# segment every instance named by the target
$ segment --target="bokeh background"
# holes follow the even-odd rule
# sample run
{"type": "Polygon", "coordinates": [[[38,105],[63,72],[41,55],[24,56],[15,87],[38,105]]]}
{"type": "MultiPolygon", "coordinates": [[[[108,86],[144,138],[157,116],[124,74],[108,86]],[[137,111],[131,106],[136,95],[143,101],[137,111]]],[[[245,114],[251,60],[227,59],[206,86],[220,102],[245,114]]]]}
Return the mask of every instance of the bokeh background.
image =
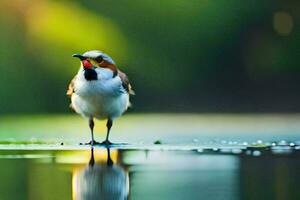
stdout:
{"type": "Polygon", "coordinates": [[[299,53],[300,39],[299,25],[300,19],[300,0],[253,0],[249,1],[229,0],[214,1],[204,0],[165,0],[161,1],[145,0],[141,1],[135,0],[128,1],[92,0],[88,1],[80,0],[32,0],[28,1],[18,0],[0,0],[0,7],[0,114],[15,113],[54,113],[71,112],[68,107],[69,101],[65,94],[69,82],[80,67],[78,61],[70,56],[74,53],[81,53],[91,49],[103,50],[114,58],[119,68],[127,73],[137,94],[133,99],[134,112],[300,112],[300,95],[299,91],[300,79],[299,53]]]}

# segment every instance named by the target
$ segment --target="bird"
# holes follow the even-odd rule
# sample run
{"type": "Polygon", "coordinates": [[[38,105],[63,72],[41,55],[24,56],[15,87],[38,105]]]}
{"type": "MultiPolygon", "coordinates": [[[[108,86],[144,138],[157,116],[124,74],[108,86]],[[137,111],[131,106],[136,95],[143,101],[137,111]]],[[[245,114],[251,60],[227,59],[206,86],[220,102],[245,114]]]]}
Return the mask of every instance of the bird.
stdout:
{"type": "Polygon", "coordinates": [[[115,61],[110,56],[103,52],[98,50],[91,50],[81,54],[73,54],[72,57],[80,59],[80,69],[71,81],[67,90],[67,95],[70,97],[71,101],[70,107],[77,113],[88,119],[91,136],[91,141],[85,144],[90,145],[95,145],[99,144],[108,145],[112,144],[109,140],[109,136],[111,128],[115,119],[119,117],[131,106],[130,99],[130,95],[134,94],[128,78],[126,74],[117,68],[115,61]],[[94,140],[94,119],[107,120],[106,126],[107,128],[106,139],[100,143],[94,140]]]}

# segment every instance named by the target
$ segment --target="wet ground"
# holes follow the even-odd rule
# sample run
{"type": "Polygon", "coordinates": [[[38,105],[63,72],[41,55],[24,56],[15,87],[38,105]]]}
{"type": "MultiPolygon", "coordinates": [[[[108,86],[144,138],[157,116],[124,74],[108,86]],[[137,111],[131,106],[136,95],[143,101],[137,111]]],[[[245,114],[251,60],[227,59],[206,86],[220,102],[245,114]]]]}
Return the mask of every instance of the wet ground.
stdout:
{"type": "MultiPolygon", "coordinates": [[[[300,199],[300,192],[297,187],[300,183],[300,143],[298,119],[297,115],[220,116],[216,115],[203,116],[187,115],[178,117],[167,115],[160,115],[148,116],[136,115],[127,117],[117,125],[112,134],[112,141],[120,142],[108,148],[101,146],[94,147],[79,145],[78,141],[87,141],[89,135],[82,135],[86,130],[86,124],[79,118],[67,116],[22,117],[0,118],[0,200],[27,199],[33,200],[42,199],[56,200],[67,199],[135,199],[140,200],[149,199],[208,199],[212,200],[263,199],[300,199]]],[[[98,140],[104,135],[97,135],[98,140]]]]}
{"type": "Polygon", "coordinates": [[[107,149],[103,147],[96,147],[92,149],[86,146],[78,148],[69,146],[65,148],[57,147],[58,150],[54,150],[55,145],[50,146],[46,145],[34,145],[30,148],[24,146],[18,150],[1,150],[0,155],[1,176],[0,189],[0,199],[87,199],[202,199],[299,199],[300,195],[298,188],[300,181],[300,147],[294,143],[278,145],[272,144],[266,147],[238,145],[217,145],[213,148],[204,147],[192,148],[177,146],[178,150],[168,145],[154,145],[146,150],[138,146],[131,146],[128,150],[124,147],[107,149]]]}

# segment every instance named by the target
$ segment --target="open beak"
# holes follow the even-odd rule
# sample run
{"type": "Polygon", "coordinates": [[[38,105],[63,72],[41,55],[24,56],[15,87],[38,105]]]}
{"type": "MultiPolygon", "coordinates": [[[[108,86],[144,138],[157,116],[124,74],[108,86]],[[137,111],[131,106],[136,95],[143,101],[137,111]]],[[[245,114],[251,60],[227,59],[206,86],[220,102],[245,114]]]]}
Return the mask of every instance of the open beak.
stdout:
{"type": "Polygon", "coordinates": [[[82,54],[73,54],[72,57],[78,58],[82,61],[88,58],[85,58],[87,57],[80,55],[82,54]]]}

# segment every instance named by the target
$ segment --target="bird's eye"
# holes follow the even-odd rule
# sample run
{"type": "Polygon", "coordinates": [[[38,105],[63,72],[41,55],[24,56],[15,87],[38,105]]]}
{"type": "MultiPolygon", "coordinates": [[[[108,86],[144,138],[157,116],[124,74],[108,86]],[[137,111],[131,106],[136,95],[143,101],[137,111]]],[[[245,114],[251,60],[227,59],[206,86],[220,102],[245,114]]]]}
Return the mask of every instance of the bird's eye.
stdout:
{"type": "Polygon", "coordinates": [[[95,61],[99,63],[101,63],[103,60],[104,59],[100,56],[99,56],[95,58],[95,61]]]}

